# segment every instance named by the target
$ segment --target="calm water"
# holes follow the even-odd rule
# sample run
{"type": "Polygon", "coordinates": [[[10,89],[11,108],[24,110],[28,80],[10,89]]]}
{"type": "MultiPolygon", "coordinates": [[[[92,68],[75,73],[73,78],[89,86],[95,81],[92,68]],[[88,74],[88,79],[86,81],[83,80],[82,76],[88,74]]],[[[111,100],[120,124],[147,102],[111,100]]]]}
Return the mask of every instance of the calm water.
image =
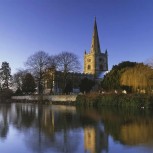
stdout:
{"type": "Polygon", "coordinates": [[[121,110],[104,108],[100,110],[89,109],[87,110],[79,110],[72,106],[51,106],[45,105],[41,106],[30,104],[13,104],[9,105],[1,104],[0,107],[0,153],[153,153],[153,114],[145,111],[146,110],[121,110]]]}

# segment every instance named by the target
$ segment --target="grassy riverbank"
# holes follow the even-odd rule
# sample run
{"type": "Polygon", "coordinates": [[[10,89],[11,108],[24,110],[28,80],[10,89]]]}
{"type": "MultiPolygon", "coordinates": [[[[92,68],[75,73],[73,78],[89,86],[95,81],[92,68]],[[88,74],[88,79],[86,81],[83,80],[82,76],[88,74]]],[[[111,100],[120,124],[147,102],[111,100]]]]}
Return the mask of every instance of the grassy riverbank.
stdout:
{"type": "Polygon", "coordinates": [[[107,106],[124,107],[132,107],[149,108],[153,108],[153,95],[141,94],[102,94],[90,93],[92,94],[80,95],[78,96],[76,100],[76,104],[79,106],[84,107],[90,107],[94,106],[96,107],[107,106]]]}

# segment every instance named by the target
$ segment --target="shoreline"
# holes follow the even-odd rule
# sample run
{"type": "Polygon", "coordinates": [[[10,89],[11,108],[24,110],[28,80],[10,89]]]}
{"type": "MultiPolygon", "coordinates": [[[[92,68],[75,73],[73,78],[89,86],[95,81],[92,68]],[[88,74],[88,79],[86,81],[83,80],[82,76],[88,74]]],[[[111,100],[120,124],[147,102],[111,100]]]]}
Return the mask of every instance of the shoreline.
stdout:
{"type": "Polygon", "coordinates": [[[55,104],[70,105],[76,105],[76,101],[77,95],[29,95],[27,96],[12,96],[11,99],[14,103],[15,102],[32,103],[36,103],[49,104],[55,104]]]}
{"type": "Polygon", "coordinates": [[[101,107],[105,106],[124,107],[129,107],[148,108],[153,108],[153,94],[107,94],[89,93],[91,94],[81,95],[45,95],[37,96],[39,95],[20,96],[14,96],[10,99],[6,100],[7,101],[2,103],[14,103],[12,102],[21,103],[27,103],[42,104],[46,104],[65,105],[72,105],[80,107],[101,107]]]}

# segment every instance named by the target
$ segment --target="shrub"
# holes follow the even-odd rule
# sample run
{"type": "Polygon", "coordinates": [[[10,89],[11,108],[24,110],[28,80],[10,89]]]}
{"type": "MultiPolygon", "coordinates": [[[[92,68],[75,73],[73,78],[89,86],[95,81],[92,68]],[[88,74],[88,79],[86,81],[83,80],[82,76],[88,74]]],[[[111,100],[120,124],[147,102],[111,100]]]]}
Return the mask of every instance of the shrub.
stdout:
{"type": "Polygon", "coordinates": [[[13,91],[10,89],[5,89],[1,91],[0,96],[0,102],[3,102],[9,99],[11,99],[12,94],[13,96],[13,91]]]}
{"type": "Polygon", "coordinates": [[[98,107],[107,106],[124,107],[137,107],[142,108],[140,107],[149,108],[153,108],[153,95],[137,94],[126,94],[128,95],[122,94],[102,94],[104,95],[95,94],[91,93],[93,94],[81,95],[79,95],[76,100],[77,101],[77,105],[82,106],[89,107],[93,106],[98,107]]]}

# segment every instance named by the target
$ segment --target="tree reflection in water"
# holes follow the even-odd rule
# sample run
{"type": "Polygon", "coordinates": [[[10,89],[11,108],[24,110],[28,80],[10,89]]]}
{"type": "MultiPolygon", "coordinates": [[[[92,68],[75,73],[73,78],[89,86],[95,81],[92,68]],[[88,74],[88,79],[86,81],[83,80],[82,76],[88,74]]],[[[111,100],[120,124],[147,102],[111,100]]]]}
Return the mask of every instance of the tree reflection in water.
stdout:
{"type": "MultiPolygon", "coordinates": [[[[105,152],[109,153],[111,147],[113,147],[109,145],[109,137],[112,137],[114,141],[118,141],[121,145],[136,146],[142,144],[148,145],[152,147],[153,145],[153,121],[152,114],[148,114],[148,112],[137,110],[129,110],[104,108],[100,110],[90,109],[84,109],[80,110],[72,106],[63,106],[45,105],[23,104],[17,104],[7,105],[3,104],[5,105],[0,105],[0,140],[8,140],[9,138],[8,133],[10,128],[16,129],[19,135],[22,134],[24,138],[20,140],[22,145],[25,146],[33,153],[35,152],[40,153],[46,153],[50,152],[61,153],[74,153],[80,152],[101,153],[105,152]]],[[[16,136],[16,141],[18,138],[16,136]]]]}
{"type": "Polygon", "coordinates": [[[1,139],[5,139],[7,135],[9,129],[8,126],[9,126],[8,123],[9,117],[9,113],[8,113],[11,107],[10,105],[5,105],[5,107],[2,106],[4,105],[0,105],[0,137],[1,139]]]}

